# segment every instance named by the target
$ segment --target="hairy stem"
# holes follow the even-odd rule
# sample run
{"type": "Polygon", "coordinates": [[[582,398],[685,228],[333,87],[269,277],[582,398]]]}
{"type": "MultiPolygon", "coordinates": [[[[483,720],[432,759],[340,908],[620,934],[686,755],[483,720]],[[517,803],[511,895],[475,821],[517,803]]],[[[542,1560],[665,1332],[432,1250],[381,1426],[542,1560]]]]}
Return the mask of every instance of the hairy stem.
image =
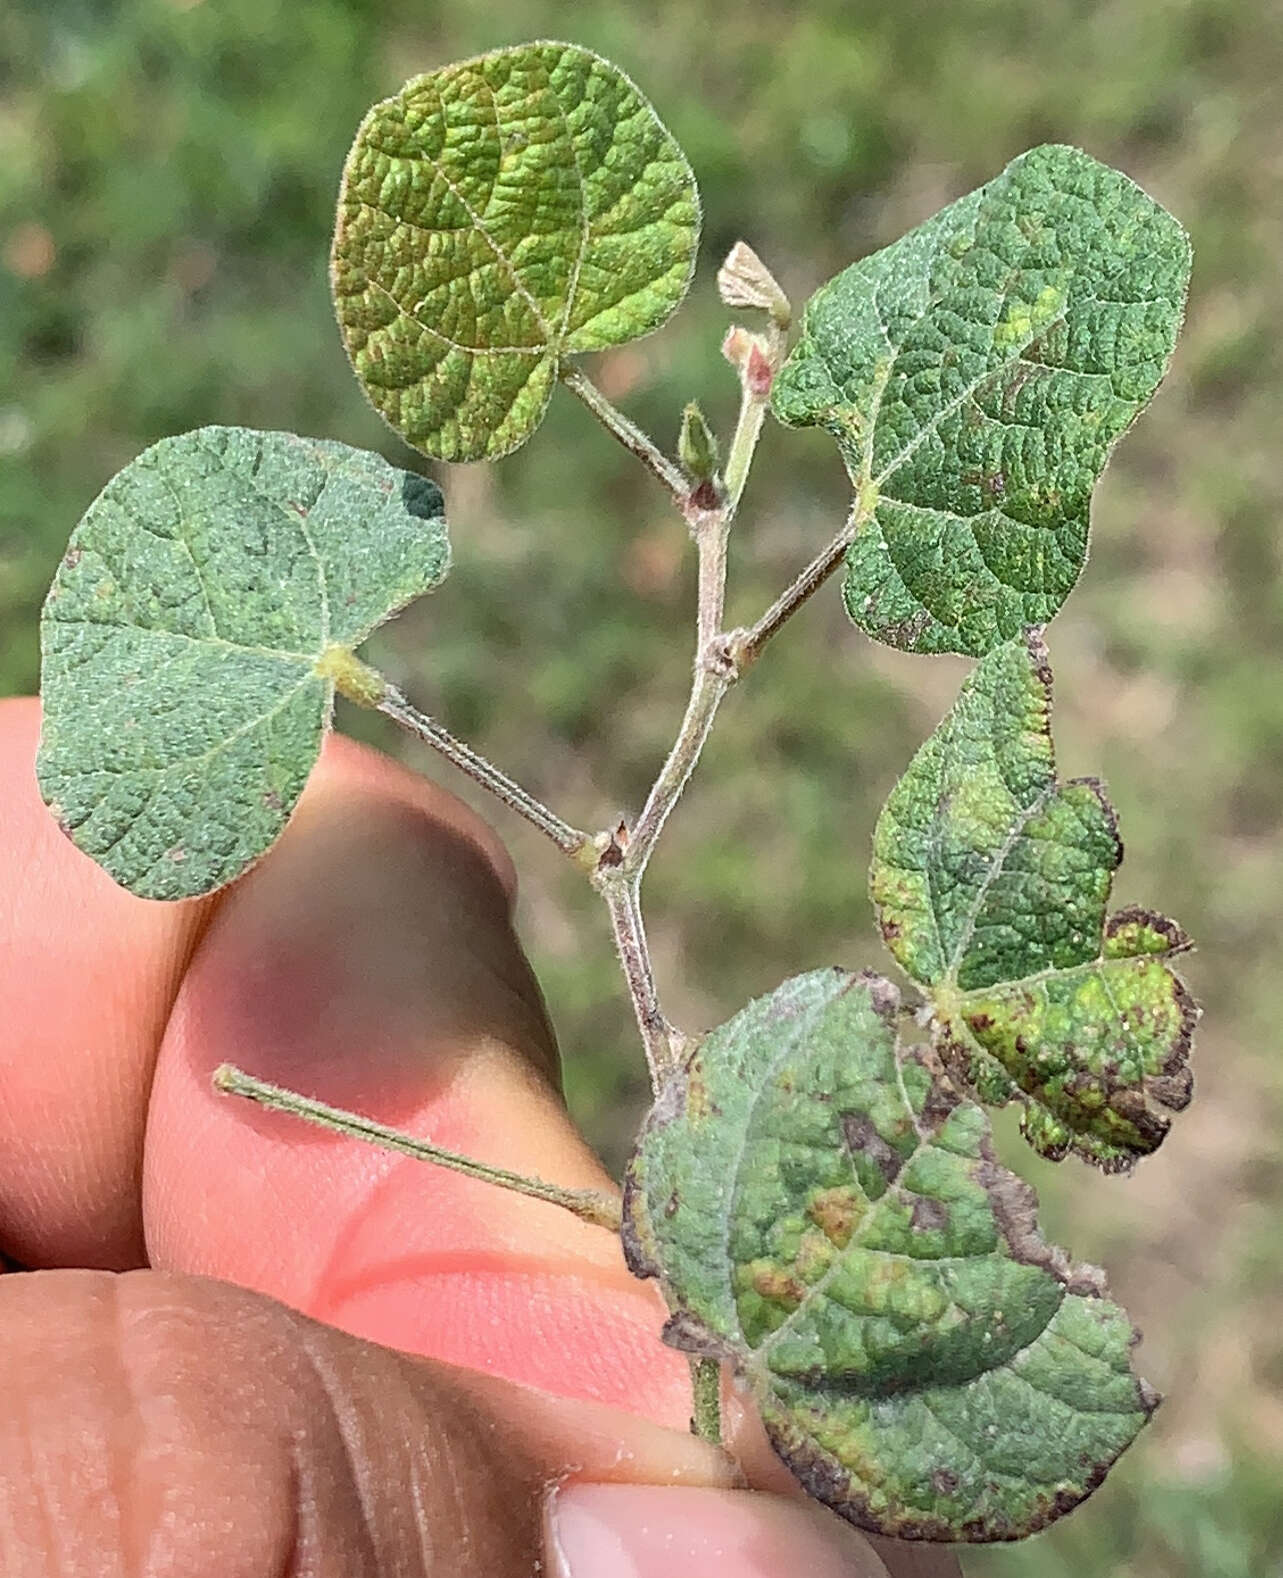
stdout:
{"type": "Polygon", "coordinates": [[[733,635],[731,649],[738,672],[742,672],[754,663],[765,645],[842,564],[849,546],[872,511],[857,506],[846,524],[828,545],[809,563],[752,627],[733,635]]]}
{"type": "Polygon", "coordinates": [[[717,1445],[722,1445],[720,1394],[721,1371],[719,1361],[709,1358],[692,1358],[690,1362],[693,1398],[691,1434],[717,1445]]]}
{"type": "MultiPolygon", "coordinates": [[[[726,636],[721,633],[724,614],[729,533],[762,428],[773,363],[756,352],[740,368],[741,399],[737,423],[729,448],[725,478],[710,507],[684,480],[674,496],[690,528],[698,553],[696,649],[691,690],[678,734],[636,820],[623,841],[610,841],[610,863],[599,865],[594,879],[607,902],[624,975],[646,1051],[652,1084],[656,1092],[678,1063],[687,1041],[661,1010],[645,937],[640,902],[640,884],[657,841],[697,763],[723,697],[739,673],[726,636]]],[[[783,349],[777,336],[771,341],[775,356],[783,349]]],[[[629,435],[619,435],[633,448],[629,435]]]]}
{"type": "Polygon", "coordinates": [[[658,1090],[676,1065],[684,1039],[669,1022],[660,1008],[645,933],[636,878],[616,875],[600,879],[598,885],[607,903],[616,947],[646,1054],[652,1089],[658,1090]]]}
{"type": "Polygon", "coordinates": [[[713,724],[718,707],[734,677],[734,671],[725,660],[725,652],[718,652],[716,638],[711,648],[697,659],[693,686],[678,735],[656,779],[637,822],[631,831],[624,858],[626,870],[640,881],[660,833],[693,772],[713,724]]]}
{"type": "Polygon", "coordinates": [[[509,1190],[559,1206],[585,1221],[618,1233],[621,1222],[621,1205],[617,1196],[588,1189],[569,1189],[491,1166],[385,1126],[360,1115],[338,1109],[257,1078],[228,1063],[216,1069],[213,1079],[216,1088],[225,1093],[244,1097],[270,1109],[286,1112],[326,1129],[444,1167],[509,1190]]]}
{"type": "Polygon", "coordinates": [[[696,516],[690,523],[698,554],[696,655],[703,653],[720,630],[723,621],[730,519],[725,510],[696,516]]]}
{"type": "Polygon", "coordinates": [[[561,370],[561,378],[566,387],[576,394],[609,432],[647,467],[681,504],[690,491],[690,484],[679,466],[667,457],[649,437],[626,416],[618,410],[579,368],[567,363],[561,370]]]}
{"type": "Polygon", "coordinates": [[[376,708],[430,746],[484,788],[551,839],[565,853],[574,857],[591,842],[589,835],[565,822],[535,797],[474,750],[451,734],[438,722],[415,708],[390,685],[376,708]]]}
{"type": "Polygon", "coordinates": [[[631,832],[624,858],[625,868],[640,880],[661,831],[695,767],[723,696],[738,675],[726,639],[720,635],[724,611],[729,533],[760,435],[769,389],[742,372],[740,411],[728,454],[722,507],[701,513],[691,522],[698,553],[698,589],[696,650],[692,688],[678,735],[631,832]]]}

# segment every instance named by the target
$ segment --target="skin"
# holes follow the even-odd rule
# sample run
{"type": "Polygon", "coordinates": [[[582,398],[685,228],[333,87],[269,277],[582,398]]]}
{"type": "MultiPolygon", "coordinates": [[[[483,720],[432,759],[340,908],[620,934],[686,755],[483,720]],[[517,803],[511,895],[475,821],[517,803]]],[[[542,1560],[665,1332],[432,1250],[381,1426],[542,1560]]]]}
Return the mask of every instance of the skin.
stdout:
{"type": "MultiPolygon", "coordinates": [[[[63,838],[38,801],[31,770],[39,723],[34,701],[0,702],[0,1146],[0,1251],[19,1273],[0,1277],[0,1569],[10,1578],[77,1572],[120,1578],[216,1573],[222,1578],[513,1578],[569,1572],[557,1508],[574,1506],[653,1538],[656,1522],[752,1531],[753,1552],[715,1573],[772,1571],[770,1551],[806,1552],[793,1571],[947,1578],[960,1570],[946,1551],[870,1544],[800,1497],[732,1400],[732,1444],[744,1467],[688,1435],[688,1365],[657,1340],[664,1313],[655,1289],[629,1276],[614,1237],[547,1205],[300,1125],[212,1092],[209,1074],[223,1060],[484,1159],[574,1187],[612,1187],[560,1100],[556,1044],[535,981],[511,927],[514,870],[493,832],[458,801],[366,748],[332,739],[288,830],[270,857],[222,895],[174,906],[131,898],[63,838]]],[[[687,1576],[670,1555],[617,1571],[687,1576]]]]}

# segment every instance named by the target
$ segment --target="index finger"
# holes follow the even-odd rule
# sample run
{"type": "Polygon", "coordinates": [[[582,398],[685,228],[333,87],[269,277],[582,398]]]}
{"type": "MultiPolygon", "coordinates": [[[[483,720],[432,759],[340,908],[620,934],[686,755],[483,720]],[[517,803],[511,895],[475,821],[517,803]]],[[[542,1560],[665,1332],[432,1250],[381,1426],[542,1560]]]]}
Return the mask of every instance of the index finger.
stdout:
{"type": "MultiPolygon", "coordinates": [[[[41,711],[35,698],[0,699],[0,1003],[4,1004],[5,1032],[0,1039],[0,1253],[33,1268],[68,1266],[122,1270],[146,1265],[141,1203],[144,1131],[156,1060],[188,963],[226,893],[174,904],[141,900],[120,889],[99,867],[72,848],[40,801],[34,774],[41,711]]],[[[359,757],[369,793],[417,801],[437,825],[460,836],[489,867],[510,899],[516,885],[510,859],[491,830],[460,803],[369,752],[335,739],[314,774],[318,785],[330,778],[335,760],[359,757]]]]}

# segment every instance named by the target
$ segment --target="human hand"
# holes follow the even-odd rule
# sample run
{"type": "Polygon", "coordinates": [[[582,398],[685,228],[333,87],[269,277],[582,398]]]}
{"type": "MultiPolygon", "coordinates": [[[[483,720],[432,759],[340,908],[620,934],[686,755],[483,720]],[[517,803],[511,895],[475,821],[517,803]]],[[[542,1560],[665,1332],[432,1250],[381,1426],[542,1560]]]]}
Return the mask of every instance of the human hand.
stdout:
{"type": "Polygon", "coordinates": [[[610,1187],[559,1100],[556,1048],[533,977],[511,930],[512,867],[493,833],[461,803],[364,748],[332,739],[289,829],[270,857],[228,892],[168,907],[131,898],[61,838],[34,791],[35,702],[0,702],[0,989],[7,1025],[0,1051],[0,1250],[31,1272],[0,1278],[0,1570],[9,1578],[65,1573],[103,1578],[363,1578],[768,1578],[787,1571],[801,1578],[950,1578],[960,1571],[949,1552],[868,1541],[795,1493],[748,1418],[729,1421],[752,1491],[724,1454],[684,1433],[690,1401],[688,1364],[657,1340],[664,1312],[655,1290],[628,1275],[616,1239],[553,1208],[215,1095],[209,1076],[222,1060],[488,1161],[572,1187],[610,1187]]]}

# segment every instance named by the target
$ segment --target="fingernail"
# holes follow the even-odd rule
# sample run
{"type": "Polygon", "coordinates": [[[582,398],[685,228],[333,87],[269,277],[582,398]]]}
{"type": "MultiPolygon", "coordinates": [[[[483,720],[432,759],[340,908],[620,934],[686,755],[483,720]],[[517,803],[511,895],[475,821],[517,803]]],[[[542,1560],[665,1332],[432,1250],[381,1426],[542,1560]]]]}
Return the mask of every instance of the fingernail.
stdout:
{"type": "Polygon", "coordinates": [[[778,1578],[784,1573],[803,1578],[887,1578],[887,1570],[860,1535],[817,1506],[757,1492],[617,1484],[572,1484],[554,1494],[548,1512],[549,1557],[553,1578],[778,1578]]]}

